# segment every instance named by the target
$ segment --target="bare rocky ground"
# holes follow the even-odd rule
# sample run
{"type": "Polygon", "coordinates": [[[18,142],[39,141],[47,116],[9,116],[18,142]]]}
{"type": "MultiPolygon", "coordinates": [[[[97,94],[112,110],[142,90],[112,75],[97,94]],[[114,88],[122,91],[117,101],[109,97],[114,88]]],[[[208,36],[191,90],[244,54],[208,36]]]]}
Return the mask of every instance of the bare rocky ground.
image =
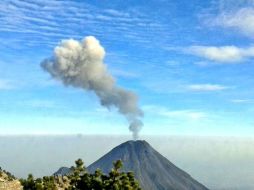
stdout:
{"type": "MultiPolygon", "coordinates": [[[[14,179],[10,179],[10,178],[5,172],[1,171],[0,172],[0,190],[23,190],[23,188],[19,181],[20,180],[14,179]]],[[[59,176],[55,178],[55,180],[57,187],[58,190],[63,190],[67,188],[69,184],[69,181],[67,177],[63,176],[59,176]]]]}
{"type": "Polygon", "coordinates": [[[12,181],[0,182],[0,190],[21,190],[23,189],[19,181],[17,180],[12,181]]]}
{"type": "MultiPolygon", "coordinates": [[[[19,180],[14,177],[13,175],[6,171],[1,169],[1,166],[0,168],[0,190],[23,190],[23,188],[19,180]]],[[[63,176],[54,176],[54,180],[57,187],[57,190],[64,190],[68,188],[70,182],[68,178],[69,177],[63,176]]]]}
{"type": "Polygon", "coordinates": [[[23,189],[19,181],[15,179],[10,179],[10,178],[5,172],[1,171],[0,172],[0,190],[21,190],[23,189]]]}

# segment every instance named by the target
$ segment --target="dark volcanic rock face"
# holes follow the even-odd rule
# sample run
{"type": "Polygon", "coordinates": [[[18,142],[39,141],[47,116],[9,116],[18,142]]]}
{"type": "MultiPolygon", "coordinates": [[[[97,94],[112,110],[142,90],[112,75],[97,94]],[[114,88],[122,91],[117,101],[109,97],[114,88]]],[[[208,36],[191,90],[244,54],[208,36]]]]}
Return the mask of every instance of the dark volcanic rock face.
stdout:
{"type": "Polygon", "coordinates": [[[66,167],[62,167],[57,170],[59,171],[57,171],[52,175],[56,176],[60,176],[67,175],[71,174],[72,170],[70,168],[66,167]]]}
{"type": "Polygon", "coordinates": [[[133,171],[143,190],[207,190],[207,188],[195,180],[188,174],[174,165],[150,146],[146,141],[128,141],[116,147],[97,161],[92,164],[87,168],[89,172],[94,172],[99,167],[103,172],[107,173],[111,170],[113,161],[122,160],[124,165],[123,171],[133,171]]]}

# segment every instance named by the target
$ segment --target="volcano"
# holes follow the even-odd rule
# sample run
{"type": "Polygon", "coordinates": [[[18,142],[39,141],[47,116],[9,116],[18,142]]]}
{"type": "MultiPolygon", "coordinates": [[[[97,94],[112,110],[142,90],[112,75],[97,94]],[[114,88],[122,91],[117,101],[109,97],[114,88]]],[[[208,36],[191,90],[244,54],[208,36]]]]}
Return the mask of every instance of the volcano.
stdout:
{"type": "Polygon", "coordinates": [[[139,141],[128,141],[118,146],[113,149],[108,153],[92,164],[86,169],[90,172],[94,172],[97,168],[101,168],[102,172],[108,173],[111,169],[113,167],[112,163],[117,160],[121,160],[123,163],[123,167],[122,171],[128,172],[129,171],[133,171],[143,190],[209,190],[206,187],[198,182],[185,172],[177,167],[172,163],[164,157],[153,148],[145,141],[137,140],[139,141]]]}
{"type": "MultiPolygon", "coordinates": [[[[88,172],[94,172],[98,168],[105,173],[109,173],[113,166],[113,162],[120,159],[123,163],[122,171],[126,172],[130,171],[134,172],[135,178],[138,180],[142,190],[209,190],[205,186],[201,184],[194,179],[187,173],[180,169],[159,153],[153,148],[145,141],[137,140],[139,141],[128,141],[116,147],[109,152],[98,160],[92,164],[87,168],[88,172]]],[[[62,167],[53,175],[68,175],[73,172],[70,168],[62,167]]]]}

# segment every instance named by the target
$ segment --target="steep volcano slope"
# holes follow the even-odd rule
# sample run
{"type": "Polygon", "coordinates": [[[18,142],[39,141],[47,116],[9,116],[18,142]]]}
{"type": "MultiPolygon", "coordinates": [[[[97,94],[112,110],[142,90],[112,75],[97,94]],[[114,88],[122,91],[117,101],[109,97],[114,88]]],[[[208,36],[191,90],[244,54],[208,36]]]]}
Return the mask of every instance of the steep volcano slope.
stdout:
{"type": "Polygon", "coordinates": [[[122,160],[124,165],[123,171],[133,171],[143,190],[207,190],[207,188],[195,180],[188,174],[182,170],[177,167],[160,154],[154,149],[145,141],[128,141],[116,147],[97,161],[92,164],[87,168],[89,172],[94,172],[99,167],[103,172],[108,173],[112,167],[112,163],[117,160],[122,160]]]}

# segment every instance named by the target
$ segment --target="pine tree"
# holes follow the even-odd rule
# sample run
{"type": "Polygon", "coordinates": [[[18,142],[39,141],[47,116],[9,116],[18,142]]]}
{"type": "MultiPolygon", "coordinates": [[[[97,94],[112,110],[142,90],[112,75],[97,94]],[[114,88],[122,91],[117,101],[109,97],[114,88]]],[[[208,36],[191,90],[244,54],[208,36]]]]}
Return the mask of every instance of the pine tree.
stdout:
{"type": "MultiPolygon", "coordinates": [[[[84,163],[81,159],[75,161],[76,165],[72,167],[72,172],[70,175],[62,177],[63,182],[67,183],[67,189],[70,190],[141,190],[138,183],[135,179],[133,172],[121,172],[121,168],[124,166],[120,159],[113,163],[113,167],[109,174],[103,174],[101,170],[97,169],[94,173],[88,173],[84,167],[84,163]]],[[[22,179],[20,180],[24,190],[57,190],[57,186],[59,186],[59,178],[51,176],[46,176],[42,178],[34,179],[33,175],[29,173],[27,179],[22,179]]]]}

